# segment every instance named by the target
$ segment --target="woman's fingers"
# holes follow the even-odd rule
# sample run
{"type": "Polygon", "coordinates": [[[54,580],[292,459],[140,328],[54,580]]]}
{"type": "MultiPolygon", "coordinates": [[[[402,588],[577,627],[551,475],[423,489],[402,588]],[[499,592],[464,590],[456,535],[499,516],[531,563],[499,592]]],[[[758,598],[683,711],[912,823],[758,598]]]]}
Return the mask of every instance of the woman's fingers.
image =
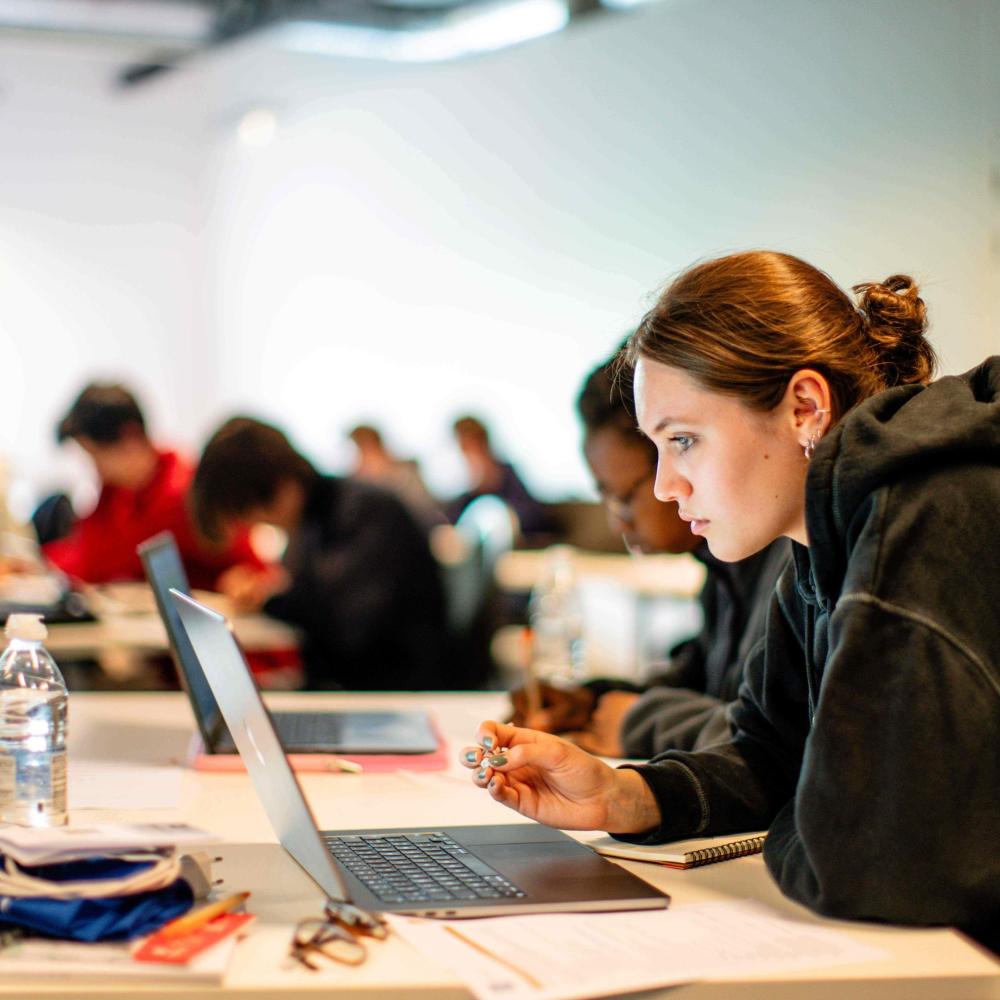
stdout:
{"type": "Polygon", "coordinates": [[[463,747],[459,756],[460,762],[468,768],[479,769],[484,758],[494,756],[516,743],[525,743],[534,742],[537,738],[547,736],[526,729],[490,720],[481,724],[477,730],[476,736],[477,744],[463,747]]]}
{"type": "Polygon", "coordinates": [[[489,792],[492,798],[511,809],[518,810],[519,800],[517,795],[503,775],[498,772],[494,773],[487,786],[489,792]]]}

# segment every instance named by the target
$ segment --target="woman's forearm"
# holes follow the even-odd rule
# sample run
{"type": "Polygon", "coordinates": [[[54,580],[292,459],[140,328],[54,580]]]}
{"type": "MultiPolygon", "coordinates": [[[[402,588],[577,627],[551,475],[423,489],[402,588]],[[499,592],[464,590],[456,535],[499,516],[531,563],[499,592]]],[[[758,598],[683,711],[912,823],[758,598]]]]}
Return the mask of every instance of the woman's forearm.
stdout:
{"type": "Polygon", "coordinates": [[[608,815],[606,829],[609,834],[636,834],[658,827],[661,822],[661,814],[658,803],[647,783],[637,771],[627,768],[614,770],[615,779],[608,796],[607,805],[608,815]]]}

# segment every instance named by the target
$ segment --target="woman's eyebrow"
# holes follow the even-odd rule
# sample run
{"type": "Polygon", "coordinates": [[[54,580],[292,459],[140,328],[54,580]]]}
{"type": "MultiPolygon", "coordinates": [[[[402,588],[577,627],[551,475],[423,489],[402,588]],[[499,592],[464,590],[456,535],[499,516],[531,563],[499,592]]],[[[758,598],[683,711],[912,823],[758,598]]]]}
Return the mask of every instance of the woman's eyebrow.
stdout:
{"type": "Polygon", "coordinates": [[[676,419],[670,416],[665,416],[659,420],[652,430],[652,434],[657,434],[671,424],[679,422],[676,419]]]}

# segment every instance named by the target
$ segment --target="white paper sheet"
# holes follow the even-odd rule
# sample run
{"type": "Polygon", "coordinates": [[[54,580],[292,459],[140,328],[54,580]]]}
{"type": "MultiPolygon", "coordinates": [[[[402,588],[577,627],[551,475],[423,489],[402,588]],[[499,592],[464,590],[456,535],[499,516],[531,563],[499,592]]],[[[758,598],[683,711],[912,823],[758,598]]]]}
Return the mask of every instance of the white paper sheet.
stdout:
{"type": "Polygon", "coordinates": [[[112,823],[93,824],[77,823],[61,827],[38,828],[9,825],[0,826],[0,853],[9,856],[22,865],[50,864],[101,855],[113,855],[164,849],[185,845],[218,841],[218,836],[184,823],[170,822],[165,823],[116,824],[112,823]]]}
{"type": "Polygon", "coordinates": [[[521,1000],[566,1000],[669,986],[704,979],[872,961],[888,957],[883,950],[858,943],[843,932],[785,916],[755,901],[699,903],[665,911],[600,914],[533,915],[453,921],[440,921],[389,915],[389,921],[398,934],[423,953],[434,957],[461,979],[480,1000],[521,1000]]]}
{"type": "Polygon", "coordinates": [[[68,805],[70,809],[94,808],[123,810],[138,809],[174,809],[179,805],[181,789],[182,769],[175,767],[141,766],[129,763],[126,767],[111,762],[75,759],[70,756],[68,771],[68,805]]]}

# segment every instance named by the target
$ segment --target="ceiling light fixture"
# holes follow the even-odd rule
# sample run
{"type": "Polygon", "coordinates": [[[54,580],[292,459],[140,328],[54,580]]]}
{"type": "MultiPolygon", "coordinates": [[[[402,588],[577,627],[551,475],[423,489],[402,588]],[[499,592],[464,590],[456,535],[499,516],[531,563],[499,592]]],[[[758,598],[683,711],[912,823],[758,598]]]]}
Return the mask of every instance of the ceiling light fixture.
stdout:
{"type": "Polygon", "coordinates": [[[272,36],[276,44],[287,50],[297,52],[407,62],[439,62],[494,51],[557,32],[566,26],[571,15],[566,0],[513,0],[508,2],[477,6],[472,10],[456,10],[443,18],[439,26],[416,29],[388,29],[346,24],[294,21],[277,27],[272,36]]]}

